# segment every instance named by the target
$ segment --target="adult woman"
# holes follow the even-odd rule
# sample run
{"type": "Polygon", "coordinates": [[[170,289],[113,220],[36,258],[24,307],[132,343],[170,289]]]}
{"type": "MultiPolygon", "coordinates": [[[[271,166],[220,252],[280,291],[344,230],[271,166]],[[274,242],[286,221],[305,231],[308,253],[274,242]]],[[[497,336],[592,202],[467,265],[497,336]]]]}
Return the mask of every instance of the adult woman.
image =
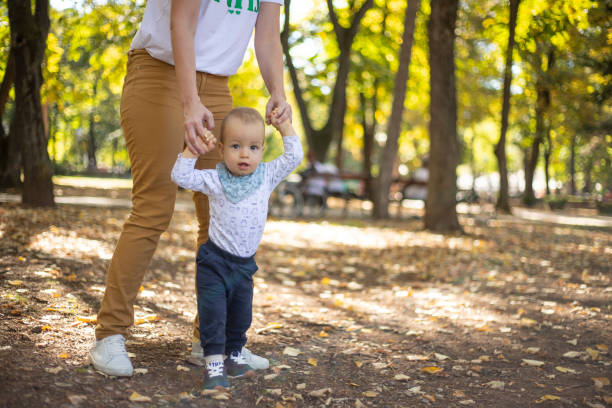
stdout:
{"type": "MultiPolygon", "coordinates": [[[[123,228],[107,273],[106,289],[98,317],[95,344],[90,353],[90,359],[95,368],[110,375],[132,376],[133,368],[125,349],[125,336],[134,319],[133,304],[161,234],[167,228],[173,213],[176,189],[170,178],[171,168],[184,143],[195,153],[203,153],[197,139],[203,137],[205,126],[218,136],[219,124],[233,106],[227,78],[237,71],[255,27],[255,50],[261,73],[270,95],[266,110],[266,119],[269,123],[272,110],[277,107],[282,118],[291,118],[291,108],[286,102],[283,85],[282,51],[279,34],[280,0],[149,0],[140,27],[133,40],[129,56],[121,104],[121,119],[132,168],[133,184],[131,213],[123,228]]],[[[196,193],[194,200],[199,222],[198,245],[206,241],[209,217],[207,197],[196,193]]],[[[198,168],[213,168],[220,159],[219,152],[214,151],[200,157],[198,168]]]]}

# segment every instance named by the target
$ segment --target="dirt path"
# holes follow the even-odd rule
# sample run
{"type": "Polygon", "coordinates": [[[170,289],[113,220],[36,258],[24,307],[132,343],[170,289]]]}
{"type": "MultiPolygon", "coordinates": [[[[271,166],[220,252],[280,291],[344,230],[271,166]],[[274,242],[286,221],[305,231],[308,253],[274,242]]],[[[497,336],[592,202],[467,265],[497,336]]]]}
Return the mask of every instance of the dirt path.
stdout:
{"type": "Polygon", "coordinates": [[[503,218],[476,222],[471,218],[462,218],[467,235],[447,236],[421,231],[420,220],[371,223],[364,220],[270,220],[259,252],[253,326],[249,334],[249,348],[271,359],[274,367],[251,380],[234,380],[229,401],[199,395],[203,370],[184,361],[191,342],[190,330],[195,306],[193,270],[193,241],[196,226],[191,211],[178,210],[168,232],[163,235],[137,303],[137,324],[127,345],[139,374],[129,379],[106,378],[92,370],[85,359],[93,337],[93,318],[101,300],[105,271],[127,210],[64,205],[52,210],[24,210],[13,204],[0,205],[0,394],[4,406],[97,406],[356,407],[546,407],[604,407],[612,405],[610,346],[612,342],[612,231],[503,218]],[[135,391],[149,402],[134,402],[135,391]]]}

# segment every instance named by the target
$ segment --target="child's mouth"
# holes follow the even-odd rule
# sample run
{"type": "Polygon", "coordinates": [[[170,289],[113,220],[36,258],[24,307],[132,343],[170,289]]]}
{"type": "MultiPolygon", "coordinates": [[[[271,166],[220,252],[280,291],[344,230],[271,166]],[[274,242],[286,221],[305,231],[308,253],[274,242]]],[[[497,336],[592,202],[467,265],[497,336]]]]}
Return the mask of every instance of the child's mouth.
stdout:
{"type": "Polygon", "coordinates": [[[243,170],[248,168],[249,166],[249,164],[247,163],[241,162],[243,163],[238,163],[238,165],[239,169],[243,170]]]}

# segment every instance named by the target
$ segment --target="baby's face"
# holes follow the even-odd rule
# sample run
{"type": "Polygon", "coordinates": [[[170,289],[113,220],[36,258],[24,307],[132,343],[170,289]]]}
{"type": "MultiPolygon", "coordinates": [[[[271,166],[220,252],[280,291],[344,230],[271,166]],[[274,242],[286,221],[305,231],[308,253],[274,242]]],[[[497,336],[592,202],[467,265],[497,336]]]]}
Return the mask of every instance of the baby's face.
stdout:
{"type": "Polygon", "coordinates": [[[245,123],[241,120],[237,118],[233,118],[230,122],[226,124],[224,129],[223,140],[220,144],[220,148],[223,160],[226,166],[231,173],[236,176],[245,176],[254,172],[262,159],[264,149],[264,128],[262,124],[249,122],[245,123]]]}

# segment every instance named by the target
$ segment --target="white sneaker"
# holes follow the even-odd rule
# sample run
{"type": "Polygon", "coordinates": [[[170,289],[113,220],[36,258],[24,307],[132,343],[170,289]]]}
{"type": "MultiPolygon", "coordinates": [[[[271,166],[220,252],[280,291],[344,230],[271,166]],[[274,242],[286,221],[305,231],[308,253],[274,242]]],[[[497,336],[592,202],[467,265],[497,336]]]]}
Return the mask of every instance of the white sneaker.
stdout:
{"type": "MultiPolygon", "coordinates": [[[[241,353],[246,361],[246,363],[256,370],[264,370],[269,368],[269,360],[263,357],[257,355],[253,353],[245,347],[243,347],[241,353]]],[[[194,339],[192,343],[192,349],[191,354],[187,357],[187,361],[195,365],[204,366],[205,364],[203,348],[201,346],[199,339],[194,339]]]]}
{"type": "Polygon", "coordinates": [[[133,367],[126,351],[125,346],[125,339],[122,335],[118,334],[110,336],[96,342],[89,354],[90,361],[94,368],[106,374],[114,376],[133,376],[133,367]]]}

